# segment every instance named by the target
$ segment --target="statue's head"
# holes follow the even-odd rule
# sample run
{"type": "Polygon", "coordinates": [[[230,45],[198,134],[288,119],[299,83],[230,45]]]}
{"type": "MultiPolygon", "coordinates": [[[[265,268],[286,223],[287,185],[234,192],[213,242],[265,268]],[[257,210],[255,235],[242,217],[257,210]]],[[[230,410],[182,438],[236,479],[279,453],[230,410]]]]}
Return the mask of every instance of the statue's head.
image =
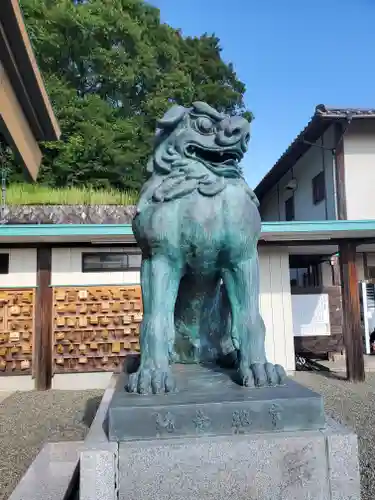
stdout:
{"type": "Polygon", "coordinates": [[[246,151],[250,137],[250,126],[247,120],[239,116],[228,116],[219,112],[204,102],[194,102],[191,108],[175,105],[158,121],[153,155],[148,164],[148,171],[164,174],[170,173],[175,166],[180,166],[182,160],[199,161],[216,174],[228,177],[234,177],[242,175],[239,165],[246,151]]]}

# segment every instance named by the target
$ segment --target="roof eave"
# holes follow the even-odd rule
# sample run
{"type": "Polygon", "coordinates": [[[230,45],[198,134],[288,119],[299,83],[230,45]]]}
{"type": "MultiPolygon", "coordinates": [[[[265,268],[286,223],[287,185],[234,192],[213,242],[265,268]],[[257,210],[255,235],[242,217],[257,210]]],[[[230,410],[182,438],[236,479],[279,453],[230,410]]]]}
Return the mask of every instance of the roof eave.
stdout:
{"type": "Polygon", "coordinates": [[[1,0],[0,25],[0,47],[4,56],[2,61],[14,87],[20,89],[19,95],[20,103],[29,121],[35,137],[39,141],[55,141],[60,139],[61,131],[49,100],[42,77],[37,64],[19,5],[17,0],[1,0]]]}
{"type": "MultiPolygon", "coordinates": [[[[17,225],[0,225],[0,244],[7,243],[11,244],[19,242],[38,243],[82,243],[87,242],[98,245],[129,243],[135,242],[131,224],[21,224],[17,225]]],[[[326,240],[328,244],[332,240],[352,239],[359,240],[369,239],[374,240],[375,236],[375,220],[325,220],[322,221],[268,222],[262,224],[261,240],[271,242],[302,241],[300,243],[326,240]]]]}
{"type": "Polygon", "coordinates": [[[375,119],[375,114],[371,114],[351,115],[350,113],[336,114],[332,114],[328,113],[320,116],[322,119],[337,120],[345,120],[352,119],[350,120],[367,119],[375,119]]]}

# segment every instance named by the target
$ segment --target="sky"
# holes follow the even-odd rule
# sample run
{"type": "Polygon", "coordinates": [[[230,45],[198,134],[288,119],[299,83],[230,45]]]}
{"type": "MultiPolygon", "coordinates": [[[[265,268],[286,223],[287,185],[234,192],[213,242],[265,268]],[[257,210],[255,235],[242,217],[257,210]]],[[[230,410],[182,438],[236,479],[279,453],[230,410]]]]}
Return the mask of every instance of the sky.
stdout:
{"type": "Polygon", "coordinates": [[[221,39],[223,60],[233,63],[238,76],[246,85],[245,103],[255,116],[252,126],[252,137],[248,153],[243,161],[245,176],[251,187],[255,187],[308,122],[318,104],[340,107],[375,107],[375,0],[150,0],[152,4],[159,8],[162,21],[182,30],[183,34],[190,36],[213,33],[221,39]]]}

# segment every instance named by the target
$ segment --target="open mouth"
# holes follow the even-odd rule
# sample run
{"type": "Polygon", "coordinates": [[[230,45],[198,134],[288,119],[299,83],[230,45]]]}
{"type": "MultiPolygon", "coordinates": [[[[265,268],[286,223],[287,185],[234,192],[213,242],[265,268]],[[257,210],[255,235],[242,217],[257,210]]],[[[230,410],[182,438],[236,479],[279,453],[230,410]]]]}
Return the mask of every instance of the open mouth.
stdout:
{"type": "Polygon", "coordinates": [[[195,145],[189,145],[186,149],[187,155],[193,158],[198,158],[206,162],[213,164],[222,164],[229,165],[237,164],[242,158],[242,154],[234,150],[222,150],[220,151],[205,149],[195,145]]]}

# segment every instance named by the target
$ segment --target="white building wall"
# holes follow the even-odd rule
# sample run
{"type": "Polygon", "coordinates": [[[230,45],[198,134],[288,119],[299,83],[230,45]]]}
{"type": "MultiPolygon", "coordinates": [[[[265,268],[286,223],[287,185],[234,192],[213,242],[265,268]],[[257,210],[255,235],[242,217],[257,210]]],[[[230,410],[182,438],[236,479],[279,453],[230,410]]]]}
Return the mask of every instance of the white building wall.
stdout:
{"type": "MultiPolygon", "coordinates": [[[[333,160],[332,152],[313,145],[296,163],[291,170],[287,172],[277,185],[272,188],[262,200],[260,210],[261,216],[263,221],[272,221],[285,220],[285,201],[290,197],[293,192],[285,187],[292,178],[297,179],[297,188],[294,192],[295,214],[295,220],[318,220],[335,219],[335,200],[333,160]],[[323,164],[325,172],[326,191],[327,195],[326,199],[315,206],[313,202],[312,179],[323,170],[323,164]]],[[[331,127],[317,143],[319,146],[333,147],[333,129],[331,127]]]]}
{"type": "Polygon", "coordinates": [[[260,308],[266,328],[266,352],[270,362],[282,364],[289,371],[293,371],[295,367],[292,310],[289,269],[289,254],[283,247],[267,249],[261,247],[259,252],[260,270],[260,308]]]}
{"type": "Polygon", "coordinates": [[[126,252],[127,248],[90,247],[79,247],[75,248],[52,248],[52,255],[51,286],[79,286],[102,285],[131,285],[140,284],[140,271],[113,272],[104,272],[82,273],[82,253],[87,252],[91,253],[100,252],[126,252]]]}
{"type": "Polygon", "coordinates": [[[13,248],[9,249],[0,249],[0,253],[9,253],[9,274],[0,274],[0,288],[36,287],[36,248],[13,248]]]}
{"type": "Polygon", "coordinates": [[[375,194],[374,190],[375,182],[375,120],[354,120],[345,134],[344,143],[345,165],[345,181],[347,212],[347,220],[375,219],[375,194]]]}

